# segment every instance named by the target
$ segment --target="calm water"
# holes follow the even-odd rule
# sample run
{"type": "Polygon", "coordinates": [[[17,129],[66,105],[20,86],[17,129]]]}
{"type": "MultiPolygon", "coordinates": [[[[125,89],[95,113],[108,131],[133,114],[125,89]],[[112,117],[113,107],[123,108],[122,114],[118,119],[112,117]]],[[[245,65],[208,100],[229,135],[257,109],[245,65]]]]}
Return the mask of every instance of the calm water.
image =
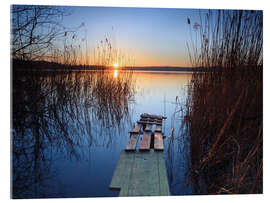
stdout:
{"type": "Polygon", "coordinates": [[[118,196],[119,191],[112,191],[108,189],[120,153],[125,147],[129,138],[129,131],[139,118],[141,113],[160,114],[168,117],[163,126],[163,131],[166,137],[164,154],[166,162],[170,191],[172,195],[192,194],[192,187],[188,182],[188,164],[187,159],[189,151],[185,136],[179,129],[182,122],[182,114],[185,110],[184,105],[186,97],[187,84],[191,77],[191,73],[173,72],[136,72],[132,74],[119,72],[99,73],[89,71],[85,72],[61,73],[14,73],[13,80],[13,127],[12,132],[13,138],[12,142],[13,150],[12,160],[13,166],[13,198],[65,197],[93,197],[118,196]],[[174,128],[174,136],[170,136],[171,128],[174,128]]]}

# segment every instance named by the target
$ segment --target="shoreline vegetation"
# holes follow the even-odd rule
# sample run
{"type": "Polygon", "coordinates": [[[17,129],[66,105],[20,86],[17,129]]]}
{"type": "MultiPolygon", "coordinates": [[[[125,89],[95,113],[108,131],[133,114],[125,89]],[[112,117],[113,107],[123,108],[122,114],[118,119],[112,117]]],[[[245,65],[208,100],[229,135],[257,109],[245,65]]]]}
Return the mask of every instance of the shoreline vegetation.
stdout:
{"type": "MultiPolygon", "coordinates": [[[[194,65],[203,67],[206,71],[202,72],[194,72],[189,86],[186,104],[187,110],[184,121],[190,143],[190,180],[195,194],[251,194],[263,192],[263,18],[262,11],[226,10],[220,10],[216,12],[209,11],[193,28],[198,37],[198,45],[194,39],[189,44],[189,48],[193,51],[190,58],[194,65]]],[[[188,17],[188,25],[191,21],[188,17]]]]}

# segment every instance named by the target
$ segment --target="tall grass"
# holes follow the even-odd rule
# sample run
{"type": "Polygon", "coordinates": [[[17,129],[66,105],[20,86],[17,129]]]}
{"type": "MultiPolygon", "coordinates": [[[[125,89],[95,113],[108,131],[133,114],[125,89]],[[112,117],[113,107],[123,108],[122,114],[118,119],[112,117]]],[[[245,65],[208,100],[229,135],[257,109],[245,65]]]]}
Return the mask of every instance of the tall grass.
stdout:
{"type": "Polygon", "coordinates": [[[135,62],[133,56],[127,53],[116,47],[113,43],[109,36],[105,36],[104,39],[97,42],[95,48],[90,48],[89,44],[87,40],[87,36],[80,37],[78,29],[78,33],[74,32],[65,32],[63,38],[58,45],[51,47],[48,52],[47,55],[40,59],[47,61],[53,62],[65,65],[72,66],[88,66],[92,65],[104,67],[112,67],[116,62],[120,67],[133,66],[135,62]]]}
{"type": "MultiPolygon", "coordinates": [[[[193,41],[189,44],[190,58],[193,65],[202,68],[197,72],[193,73],[188,92],[187,107],[187,113],[184,121],[190,138],[190,166],[191,172],[190,179],[193,184],[194,193],[201,194],[228,194],[251,193],[262,193],[263,186],[262,182],[263,156],[262,158],[263,142],[262,134],[263,130],[262,82],[263,48],[263,17],[261,11],[225,10],[210,12],[201,17],[201,22],[193,25],[198,37],[197,44],[193,41]]],[[[188,18],[188,24],[192,24],[191,19],[188,18]]]]}

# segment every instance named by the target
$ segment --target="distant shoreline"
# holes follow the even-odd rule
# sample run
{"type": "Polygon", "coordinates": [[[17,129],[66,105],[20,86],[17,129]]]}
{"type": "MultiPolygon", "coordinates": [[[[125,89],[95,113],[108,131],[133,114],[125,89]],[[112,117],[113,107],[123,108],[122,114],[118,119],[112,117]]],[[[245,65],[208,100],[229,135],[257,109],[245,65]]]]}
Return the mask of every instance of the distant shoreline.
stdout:
{"type": "Polygon", "coordinates": [[[192,72],[197,70],[197,68],[181,67],[175,67],[159,66],[153,66],[149,67],[127,67],[124,69],[128,70],[145,71],[177,71],[192,72]]]}
{"type": "MultiPolygon", "coordinates": [[[[86,66],[80,65],[82,66],[76,65],[78,66],[65,65],[52,62],[42,61],[28,61],[15,60],[11,61],[11,67],[16,70],[20,69],[24,69],[47,70],[105,70],[109,68],[102,66],[89,65],[91,66],[86,66]]],[[[142,71],[173,71],[188,72],[192,72],[198,70],[198,68],[184,67],[180,67],[160,66],[144,66],[140,67],[119,67],[118,70],[142,71]]]]}

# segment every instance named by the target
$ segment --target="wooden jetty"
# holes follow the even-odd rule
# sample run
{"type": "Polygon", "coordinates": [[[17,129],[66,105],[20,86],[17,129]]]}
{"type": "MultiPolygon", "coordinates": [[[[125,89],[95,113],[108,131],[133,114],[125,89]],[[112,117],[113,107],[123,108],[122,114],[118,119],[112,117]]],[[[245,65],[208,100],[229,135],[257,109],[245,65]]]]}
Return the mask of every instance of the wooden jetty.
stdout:
{"type": "Polygon", "coordinates": [[[141,114],[141,118],[130,132],[130,139],[127,144],[125,150],[121,151],[120,156],[111,181],[110,189],[120,190],[119,196],[166,196],[170,195],[167,177],[166,167],[163,153],[164,147],[163,137],[161,128],[162,124],[162,120],[167,118],[159,115],[141,114]],[[137,143],[141,136],[140,145],[137,149],[137,143]],[[152,130],[153,125],[157,125],[153,133],[152,130]]]}

